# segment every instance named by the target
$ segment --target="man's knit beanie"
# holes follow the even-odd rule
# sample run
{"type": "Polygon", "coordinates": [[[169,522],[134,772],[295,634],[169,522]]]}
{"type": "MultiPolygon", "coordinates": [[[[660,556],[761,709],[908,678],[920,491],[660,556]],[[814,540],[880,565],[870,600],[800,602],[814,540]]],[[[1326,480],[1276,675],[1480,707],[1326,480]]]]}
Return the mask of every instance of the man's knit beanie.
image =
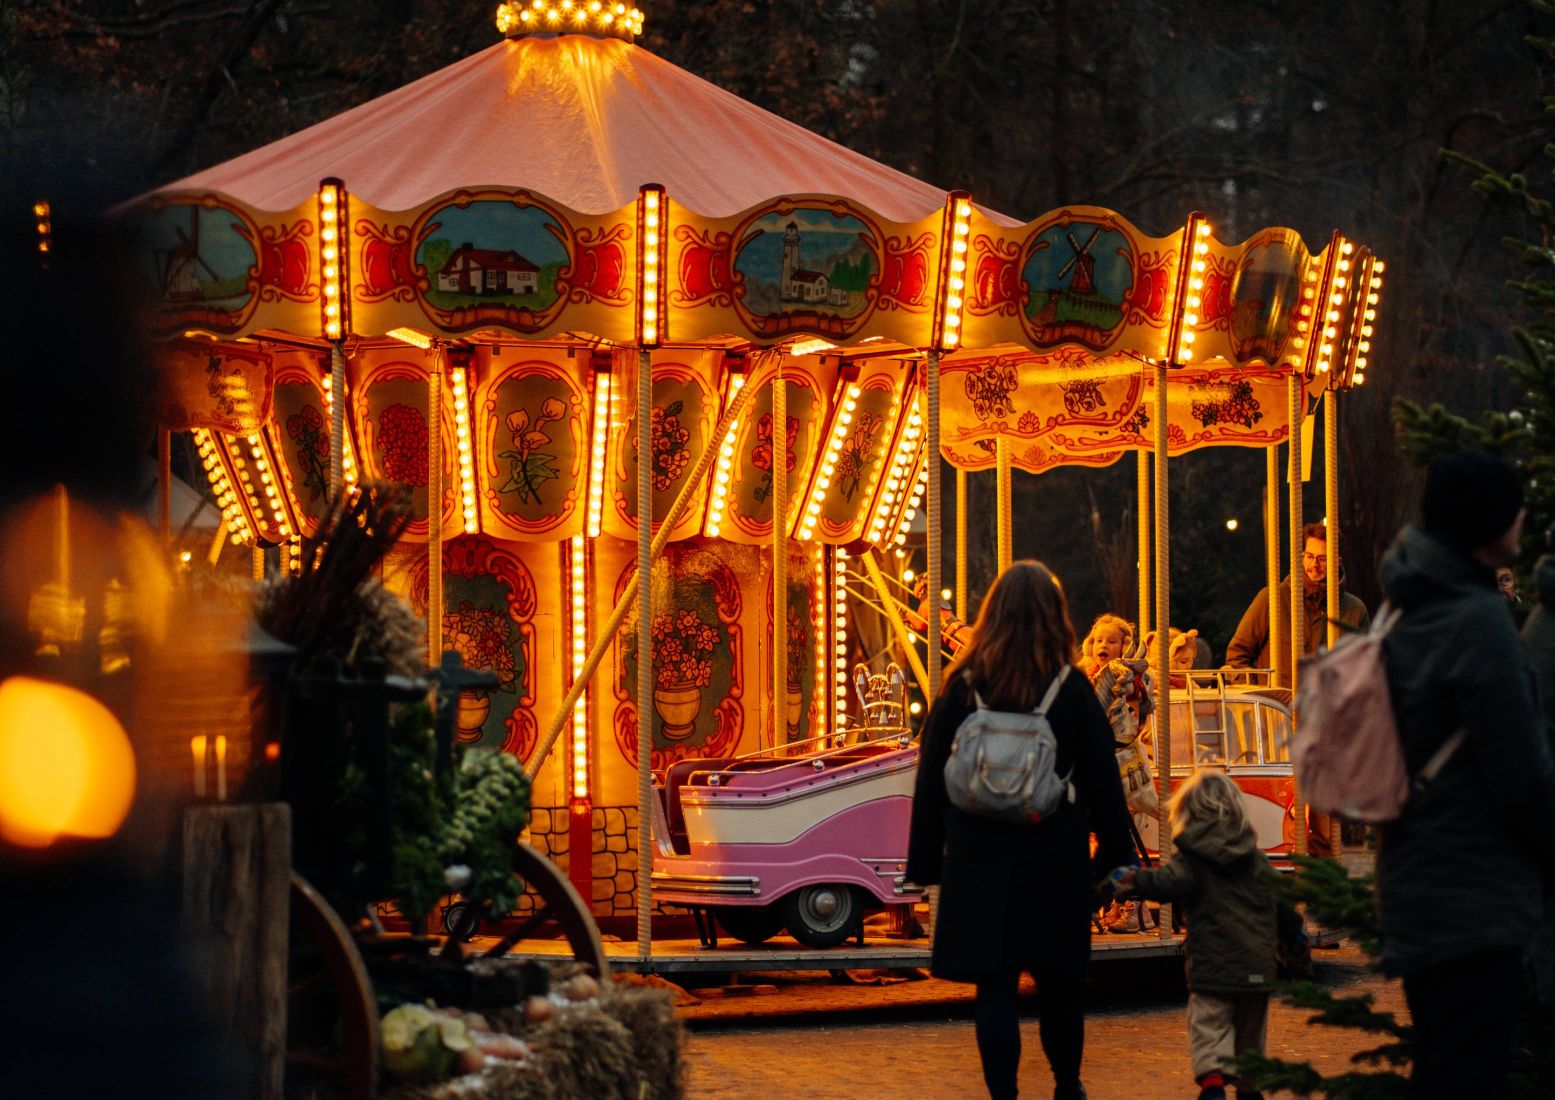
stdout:
{"type": "Polygon", "coordinates": [[[1516,471],[1502,459],[1483,452],[1465,451],[1437,458],[1430,463],[1422,501],[1423,528],[1468,552],[1494,541],[1512,526],[1524,502],[1522,486],[1516,471]]]}

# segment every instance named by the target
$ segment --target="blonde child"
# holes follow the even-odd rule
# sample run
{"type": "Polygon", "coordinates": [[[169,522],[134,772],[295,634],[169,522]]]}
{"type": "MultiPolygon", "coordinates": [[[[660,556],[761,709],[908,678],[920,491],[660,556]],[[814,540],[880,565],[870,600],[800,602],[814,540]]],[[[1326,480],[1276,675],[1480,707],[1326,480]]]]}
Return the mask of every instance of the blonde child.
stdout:
{"type": "MultiPolygon", "coordinates": [[[[1275,876],[1260,848],[1237,785],[1221,771],[1199,770],[1175,792],[1169,807],[1170,826],[1177,856],[1162,869],[1121,868],[1111,876],[1119,894],[1181,903],[1187,923],[1188,1030],[1193,1072],[1200,1087],[1199,1100],[1225,1100],[1227,1082],[1235,1083],[1236,1058],[1242,1051],[1264,1051],[1270,989],[1276,977],[1276,942],[1279,918],[1275,876]]],[[[1262,1093],[1238,1086],[1238,1100],[1262,1100],[1262,1093]]],[[[1286,907],[1285,918],[1300,920],[1286,907]]]]}
{"type": "Polygon", "coordinates": [[[1126,620],[1117,615],[1108,613],[1098,616],[1082,644],[1082,669],[1093,682],[1101,671],[1112,661],[1127,656],[1133,645],[1134,633],[1132,625],[1126,620]]]}

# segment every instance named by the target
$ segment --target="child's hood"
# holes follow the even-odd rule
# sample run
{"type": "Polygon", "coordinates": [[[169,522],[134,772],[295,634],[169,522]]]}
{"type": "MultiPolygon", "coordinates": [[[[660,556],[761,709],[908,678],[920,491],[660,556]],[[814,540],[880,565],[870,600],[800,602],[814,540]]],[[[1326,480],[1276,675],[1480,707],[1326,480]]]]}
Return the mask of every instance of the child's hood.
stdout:
{"type": "Polygon", "coordinates": [[[1259,850],[1255,830],[1245,818],[1238,824],[1226,819],[1192,823],[1173,839],[1178,848],[1207,861],[1222,866],[1229,866],[1246,859],[1259,850]]]}

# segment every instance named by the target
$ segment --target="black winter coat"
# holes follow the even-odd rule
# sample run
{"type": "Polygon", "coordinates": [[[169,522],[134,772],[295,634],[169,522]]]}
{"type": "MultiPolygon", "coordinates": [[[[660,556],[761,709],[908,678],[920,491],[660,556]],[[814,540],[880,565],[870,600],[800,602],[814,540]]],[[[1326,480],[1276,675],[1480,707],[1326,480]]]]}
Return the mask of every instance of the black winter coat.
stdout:
{"type": "MultiPolygon", "coordinates": [[[[957,728],[975,706],[969,687],[954,681],[933,705],[924,733],[912,817],[906,878],[921,885],[940,884],[931,965],[935,977],[972,982],[982,975],[1020,970],[1082,973],[1089,956],[1094,884],[1112,867],[1136,863],[1109,722],[1084,676],[1072,670],[1047,714],[1057,740],[1059,773],[1071,771],[1077,799],[1040,824],[1022,825],[969,815],[948,804],[943,772],[957,728]],[[1100,844],[1094,865],[1088,843],[1093,830],[1100,844]]],[[[991,708],[1000,709],[1001,701],[985,696],[991,708]]]]}
{"type": "Polygon", "coordinates": [[[1525,945],[1540,915],[1542,877],[1553,865],[1548,815],[1555,802],[1555,770],[1532,680],[1508,606],[1496,589],[1493,571],[1458,549],[1412,526],[1402,533],[1384,558],[1380,574],[1390,601],[1404,612],[1384,645],[1390,692],[1409,773],[1415,776],[1457,728],[1467,729],[1465,741],[1431,783],[1409,798],[1400,819],[1384,828],[1377,861],[1384,969],[1396,975],[1484,951],[1525,945]]]}

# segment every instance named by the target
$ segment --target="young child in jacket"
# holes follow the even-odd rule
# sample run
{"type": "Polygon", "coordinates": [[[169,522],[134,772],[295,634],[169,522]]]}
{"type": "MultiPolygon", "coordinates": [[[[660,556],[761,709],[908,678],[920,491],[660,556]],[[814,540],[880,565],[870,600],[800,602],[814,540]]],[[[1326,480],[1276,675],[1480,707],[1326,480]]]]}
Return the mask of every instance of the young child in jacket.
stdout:
{"type": "MultiPolygon", "coordinates": [[[[1227,1083],[1235,1083],[1236,1056],[1244,1051],[1264,1051],[1269,994],[1276,977],[1276,944],[1279,918],[1275,875],[1258,844],[1237,785],[1221,771],[1199,770],[1174,793],[1168,811],[1176,857],[1161,869],[1120,869],[1111,875],[1119,894],[1181,903],[1187,923],[1188,1030],[1194,1077],[1201,1089],[1198,1100],[1225,1100],[1227,1083]]],[[[1238,1100],[1261,1100],[1261,1092],[1238,1088],[1238,1100]]]]}

